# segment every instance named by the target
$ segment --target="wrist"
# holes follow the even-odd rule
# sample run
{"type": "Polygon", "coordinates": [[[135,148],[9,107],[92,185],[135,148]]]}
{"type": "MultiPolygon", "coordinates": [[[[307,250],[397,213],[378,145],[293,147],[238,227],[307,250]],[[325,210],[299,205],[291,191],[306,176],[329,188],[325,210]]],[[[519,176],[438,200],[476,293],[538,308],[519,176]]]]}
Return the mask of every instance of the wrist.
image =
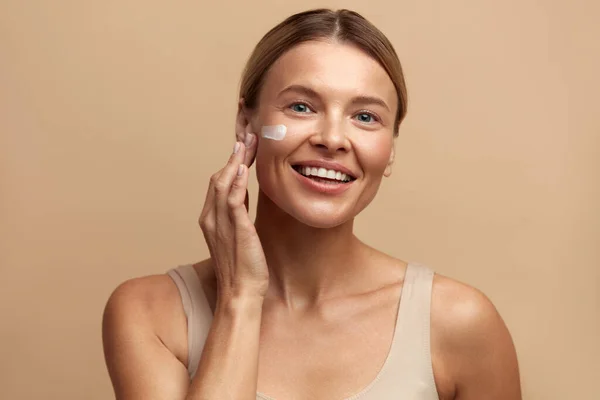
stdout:
{"type": "Polygon", "coordinates": [[[254,313],[252,312],[257,312],[261,313],[264,300],[264,296],[258,294],[248,293],[238,293],[236,294],[228,293],[218,297],[216,307],[217,310],[226,314],[235,315],[240,313],[246,315],[254,313]]]}

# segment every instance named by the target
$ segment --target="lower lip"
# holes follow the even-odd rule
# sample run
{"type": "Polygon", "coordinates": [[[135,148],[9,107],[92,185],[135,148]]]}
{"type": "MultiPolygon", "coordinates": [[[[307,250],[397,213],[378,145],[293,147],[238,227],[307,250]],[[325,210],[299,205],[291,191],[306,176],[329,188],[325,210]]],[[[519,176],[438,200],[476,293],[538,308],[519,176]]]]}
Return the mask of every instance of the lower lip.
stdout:
{"type": "Polygon", "coordinates": [[[326,194],[330,194],[334,195],[343,193],[351,186],[354,181],[350,181],[346,183],[325,183],[319,182],[304,176],[298,172],[293,168],[290,167],[297,178],[304,186],[311,190],[321,193],[326,194]]]}

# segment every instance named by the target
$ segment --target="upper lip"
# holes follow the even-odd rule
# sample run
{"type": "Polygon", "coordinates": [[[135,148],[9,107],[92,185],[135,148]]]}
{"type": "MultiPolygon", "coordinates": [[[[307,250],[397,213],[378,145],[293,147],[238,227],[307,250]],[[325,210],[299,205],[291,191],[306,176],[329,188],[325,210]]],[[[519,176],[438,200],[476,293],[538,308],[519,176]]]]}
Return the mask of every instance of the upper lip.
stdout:
{"type": "Polygon", "coordinates": [[[322,168],[338,171],[347,175],[353,178],[357,178],[357,174],[348,168],[336,162],[324,160],[310,160],[306,161],[300,161],[292,163],[293,166],[302,166],[322,168]]]}

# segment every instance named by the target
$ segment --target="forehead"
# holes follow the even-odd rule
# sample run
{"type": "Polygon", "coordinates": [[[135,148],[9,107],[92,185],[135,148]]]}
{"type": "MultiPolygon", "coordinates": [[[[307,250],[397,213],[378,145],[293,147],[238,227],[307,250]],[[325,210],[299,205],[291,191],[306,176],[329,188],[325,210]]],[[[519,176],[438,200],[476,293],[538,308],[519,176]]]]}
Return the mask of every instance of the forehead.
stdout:
{"type": "Polygon", "coordinates": [[[319,92],[328,92],[343,95],[375,95],[383,98],[390,107],[395,107],[397,99],[395,88],[391,79],[385,70],[378,62],[356,46],[344,43],[325,41],[311,41],[297,45],[283,54],[271,67],[265,79],[263,89],[265,95],[275,95],[287,86],[297,84],[309,86],[319,92]]]}

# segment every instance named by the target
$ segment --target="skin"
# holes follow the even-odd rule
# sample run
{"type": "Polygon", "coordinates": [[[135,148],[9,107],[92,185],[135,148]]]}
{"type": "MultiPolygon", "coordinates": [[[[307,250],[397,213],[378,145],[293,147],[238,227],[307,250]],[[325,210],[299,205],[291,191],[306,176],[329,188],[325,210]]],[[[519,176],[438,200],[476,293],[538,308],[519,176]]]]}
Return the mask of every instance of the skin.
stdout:
{"type": "MultiPolygon", "coordinates": [[[[383,177],[390,175],[394,156],[394,119],[397,102],[394,87],[387,73],[377,62],[352,45],[318,41],[302,44],[285,53],[270,69],[263,84],[257,109],[247,109],[241,99],[237,122],[238,141],[246,139],[248,132],[259,132],[262,125],[286,124],[289,134],[282,142],[256,138],[245,154],[248,164],[256,153],[256,171],[260,187],[255,225],[268,266],[268,286],[263,291],[257,390],[277,399],[342,399],[357,393],[374,379],[386,358],[392,336],[399,298],[407,263],[371,248],[353,235],[353,219],[373,200],[383,177]],[[316,194],[301,187],[289,166],[298,160],[331,159],[351,169],[357,178],[350,189],[338,196],[316,194]]],[[[177,288],[167,275],[134,278],[118,287],[109,300],[104,317],[104,340],[107,363],[118,398],[172,399],[184,398],[188,389],[186,320],[177,288]]],[[[434,376],[440,400],[521,400],[518,363],[512,339],[500,315],[487,297],[477,289],[439,274],[434,275],[431,312],[431,347],[434,376]]],[[[213,311],[218,307],[217,282],[213,258],[194,264],[213,311]]]]}

